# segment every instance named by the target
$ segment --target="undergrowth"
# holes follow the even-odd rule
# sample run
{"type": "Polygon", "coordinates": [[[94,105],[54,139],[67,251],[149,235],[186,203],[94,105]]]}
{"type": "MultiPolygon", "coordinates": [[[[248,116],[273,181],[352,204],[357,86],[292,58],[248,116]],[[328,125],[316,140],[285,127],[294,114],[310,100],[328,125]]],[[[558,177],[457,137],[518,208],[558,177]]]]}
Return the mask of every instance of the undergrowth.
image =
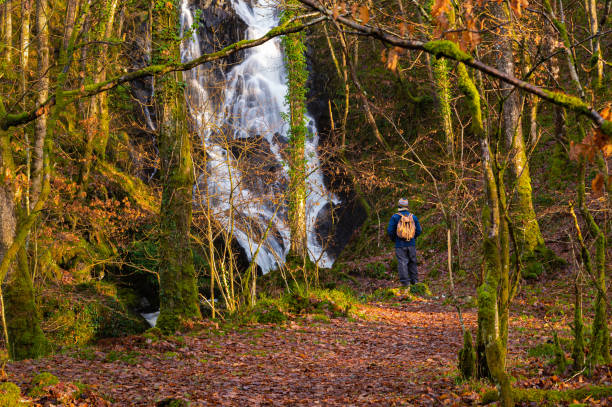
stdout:
{"type": "Polygon", "coordinates": [[[318,315],[315,319],[326,321],[330,318],[349,317],[358,317],[357,306],[360,301],[352,290],[347,287],[343,287],[332,289],[324,289],[318,288],[307,290],[300,286],[295,286],[292,290],[276,297],[263,293],[260,296],[255,306],[242,309],[230,317],[233,321],[240,323],[266,323],[277,324],[292,319],[308,315],[318,315]]]}

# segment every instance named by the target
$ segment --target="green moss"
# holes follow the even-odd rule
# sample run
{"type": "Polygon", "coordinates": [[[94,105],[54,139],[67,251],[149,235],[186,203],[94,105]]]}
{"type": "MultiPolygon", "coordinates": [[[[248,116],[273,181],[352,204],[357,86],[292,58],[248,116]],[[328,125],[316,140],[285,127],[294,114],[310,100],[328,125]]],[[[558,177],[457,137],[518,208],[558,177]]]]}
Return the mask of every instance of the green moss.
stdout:
{"type": "Polygon", "coordinates": [[[475,376],[476,370],[476,355],[475,350],[473,346],[472,335],[467,329],[464,333],[464,337],[463,346],[459,353],[458,358],[459,356],[458,366],[462,376],[465,379],[469,379],[475,376]]]}
{"type": "Polygon", "coordinates": [[[21,397],[21,393],[20,389],[16,384],[9,382],[0,383],[0,406],[7,407],[15,407],[22,406],[25,404],[20,401],[21,397]]]}
{"type": "Polygon", "coordinates": [[[140,353],[133,351],[115,351],[111,351],[105,356],[104,361],[110,363],[120,361],[129,365],[137,365],[140,361],[140,353]]]}
{"type": "Polygon", "coordinates": [[[524,279],[531,280],[535,280],[545,272],[543,264],[537,261],[531,261],[525,264],[521,272],[524,279]]]}
{"type": "Polygon", "coordinates": [[[444,57],[449,58],[455,60],[459,62],[466,62],[472,60],[472,56],[468,54],[461,50],[457,44],[451,41],[447,40],[436,40],[424,43],[423,47],[426,51],[438,57],[444,57]]]}
{"type": "Polygon", "coordinates": [[[28,396],[36,398],[42,396],[46,393],[45,388],[51,386],[53,386],[59,383],[59,379],[51,373],[43,372],[36,375],[32,380],[30,384],[30,388],[28,392],[28,396]]]}
{"type": "Polygon", "coordinates": [[[74,381],[76,382],[72,382],[77,389],[78,390],[73,393],[72,397],[77,400],[86,395],[90,390],[90,386],[84,383],[78,381],[74,381]]]}
{"type": "Polygon", "coordinates": [[[162,332],[159,328],[153,327],[149,329],[143,334],[143,338],[151,340],[152,342],[156,342],[160,340],[163,336],[162,332]]]}
{"type": "Polygon", "coordinates": [[[604,134],[608,135],[607,136],[612,138],[612,121],[605,120],[600,127],[604,134]]]}
{"type": "Polygon", "coordinates": [[[137,298],[133,291],[123,288],[118,289],[114,284],[102,281],[94,281],[74,286],[64,286],[61,295],[44,293],[41,310],[46,321],[58,328],[49,334],[49,338],[56,347],[80,345],[85,345],[97,339],[109,337],[117,337],[140,333],[146,330],[148,326],[145,320],[140,316],[134,313],[132,309],[137,304],[137,298]]]}
{"type": "Polygon", "coordinates": [[[496,317],[497,308],[496,301],[496,294],[491,288],[488,284],[483,284],[477,289],[478,297],[479,314],[484,318],[490,319],[490,321],[494,321],[496,317]]]}
{"type": "Polygon", "coordinates": [[[315,314],[312,318],[313,321],[316,322],[325,323],[329,323],[331,322],[330,318],[326,315],[322,314],[315,314]]]}
{"type": "Polygon", "coordinates": [[[420,282],[421,283],[414,284],[410,286],[410,293],[420,296],[425,297],[430,297],[433,295],[427,284],[420,282]]]}
{"type": "Polygon", "coordinates": [[[466,102],[468,106],[472,120],[471,129],[475,136],[482,139],[485,136],[482,118],[482,112],[481,108],[480,95],[474,83],[470,77],[464,64],[459,64],[457,69],[459,78],[459,88],[466,97],[466,102]]]}
{"type": "MultiPolygon", "coordinates": [[[[285,96],[286,103],[289,108],[289,113],[285,119],[289,125],[288,135],[289,143],[288,149],[289,179],[289,184],[287,189],[288,215],[291,240],[291,251],[303,259],[308,258],[306,243],[306,199],[307,191],[306,182],[307,174],[305,150],[306,137],[312,137],[308,133],[305,120],[306,108],[306,95],[308,91],[306,84],[308,77],[305,54],[305,35],[302,31],[283,36],[282,41],[284,52],[284,57],[287,73],[287,92],[285,96]]],[[[285,24],[297,15],[299,2],[295,0],[290,0],[286,6],[281,16],[281,23],[285,24]]]]}
{"type": "MultiPolygon", "coordinates": [[[[578,389],[561,391],[557,390],[527,389],[512,389],[513,398],[515,402],[522,402],[543,403],[539,405],[556,405],[560,402],[570,402],[574,400],[581,400],[589,397],[593,400],[600,400],[612,396],[612,386],[594,386],[578,389]],[[551,404],[543,404],[549,402],[551,404]]],[[[499,400],[499,396],[497,391],[489,391],[484,394],[482,398],[482,404],[487,404],[499,400]]]]}
{"type": "Polygon", "coordinates": [[[17,263],[14,268],[14,272],[9,274],[4,284],[4,303],[7,309],[6,320],[9,343],[8,348],[10,359],[17,360],[37,358],[48,354],[51,350],[49,343],[40,326],[39,314],[34,299],[34,291],[32,279],[29,274],[29,270],[26,251],[23,249],[19,251],[17,263]]]}
{"type": "Polygon", "coordinates": [[[574,111],[585,114],[590,114],[590,107],[583,101],[579,97],[571,96],[561,92],[556,92],[544,90],[545,94],[555,103],[565,107],[569,108],[574,111]]]}
{"type": "Polygon", "coordinates": [[[281,323],[287,320],[287,317],[283,311],[282,306],[279,301],[274,300],[269,298],[265,298],[257,302],[257,303],[253,311],[253,317],[255,322],[262,323],[267,323],[276,324],[281,323]]]}
{"type": "Polygon", "coordinates": [[[384,279],[386,280],[394,278],[387,272],[387,265],[382,262],[375,262],[373,263],[369,263],[365,268],[364,272],[365,276],[370,278],[377,279],[384,279]]]}
{"type": "MultiPolygon", "coordinates": [[[[553,154],[550,160],[550,171],[549,169],[550,177],[546,179],[554,182],[555,188],[558,184],[558,181],[562,179],[566,179],[570,177],[574,177],[575,173],[568,171],[568,166],[570,162],[566,153],[565,154],[565,150],[560,143],[555,143],[553,150],[553,154]]],[[[536,199],[538,198],[536,195],[536,199]]]]}
{"type": "Polygon", "coordinates": [[[584,368],[585,358],[584,328],[582,309],[582,302],[581,293],[577,285],[575,287],[574,316],[574,321],[573,332],[574,338],[572,350],[572,355],[573,363],[572,367],[574,371],[579,371],[584,368]]]}
{"type": "MultiPolygon", "coordinates": [[[[152,190],[139,179],[128,174],[120,170],[108,162],[98,161],[96,168],[105,178],[115,185],[134,203],[143,209],[152,213],[159,213],[159,208],[158,199],[153,195],[152,190]]],[[[117,197],[121,197],[121,192],[117,197]]]]}
{"type": "Polygon", "coordinates": [[[553,334],[553,342],[555,358],[553,363],[556,367],[556,374],[563,374],[567,367],[567,360],[564,352],[561,346],[558,336],[555,331],[553,334]]]}
{"type": "Polygon", "coordinates": [[[242,324],[251,322],[266,323],[281,323],[292,317],[308,315],[321,315],[327,318],[358,316],[356,306],[359,302],[352,291],[346,288],[334,289],[314,289],[307,291],[300,287],[294,287],[293,291],[276,298],[272,298],[262,294],[254,307],[248,307],[237,312],[233,316],[234,321],[242,324]]]}
{"type": "Polygon", "coordinates": [[[543,357],[550,358],[554,357],[555,353],[555,349],[554,344],[550,343],[541,343],[532,348],[528,349],[528,356],[533,357],[543,357]]]}
{"type": "Polygon", "coordinates": [[[451,107],[450,103],[451,98],[448,60],[443,58],[433,60],[433,72],[438,95],[439,104],[443,130],[447,149],[447,154],[452,155],[454,147],[454,136],[452,124],[451,107]]]}

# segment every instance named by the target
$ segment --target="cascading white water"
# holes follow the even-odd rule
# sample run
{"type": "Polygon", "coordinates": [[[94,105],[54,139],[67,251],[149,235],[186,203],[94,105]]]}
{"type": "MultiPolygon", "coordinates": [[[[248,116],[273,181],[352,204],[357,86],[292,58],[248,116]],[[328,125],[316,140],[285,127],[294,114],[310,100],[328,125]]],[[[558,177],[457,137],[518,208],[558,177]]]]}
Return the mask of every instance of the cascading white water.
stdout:
{"type": "MultiPolygon", "coordinates": [[[[290,233],[287,223],[287,212],[284,194],[288,180],[287,162],[283,157],[287,139],[288,126],[285,119],[288,109],[284,99],[287,92],[285,69],[280,39],[275,38],[257,47],[246,50],[243,61],[226,74],[222,96],[218,101],[209,96],[209,90],[215,86],[204,72],[205,67],[198,67],[185,74],[187,84],[186,97],[207,155],[207,169],[199,178],[198,184],[207,190],[214,215],[234,236],[246,252],[250,261],[256,255],[255,261],[265,273],[283,263],[290,247],[290,233]],[[230,147],[237,139],[259,144],[258,149],[264,152],[268,174],[275,173],[275,178],[244,172],[244,166],[235,157],[230,147]]],[[[307,139],[305,149],[307,161],[307,238],[310,257],[322,267],[331,267],[333,260],[323,247],[315,231],[317,218],[321,210],[329,203],[338,204],[339,200],[326,190],[317,152],[318,136],[314,120],[307,114],[305,119],[310,135],[307,139]]],[[[260,37],[279,23],[278,10],[273,0],[231,0],[233,8],[247,26],[245,37],[251,39],[260,37]]],[[[194,24],[193,13],[187,0],[182,0],[181,25],[185,39],[182,45],[182,61],[188,61],[201,56],[200,41],[197,34],[185,35],[194,24]]]]}

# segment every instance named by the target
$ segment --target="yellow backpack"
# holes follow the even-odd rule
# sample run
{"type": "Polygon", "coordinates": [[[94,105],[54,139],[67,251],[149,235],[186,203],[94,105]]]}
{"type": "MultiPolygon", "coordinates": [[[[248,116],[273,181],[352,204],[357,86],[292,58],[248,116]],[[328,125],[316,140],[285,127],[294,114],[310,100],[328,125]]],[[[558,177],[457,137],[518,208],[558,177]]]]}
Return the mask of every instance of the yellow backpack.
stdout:
{"type": "Polygon", "coordinates": [[[406,215],[408,216],[398,213],[400,217],[397,227],[396,233],[399,238],[407,240],[414,238],[416,229],[414,219],[412,214],[406,215]]]}

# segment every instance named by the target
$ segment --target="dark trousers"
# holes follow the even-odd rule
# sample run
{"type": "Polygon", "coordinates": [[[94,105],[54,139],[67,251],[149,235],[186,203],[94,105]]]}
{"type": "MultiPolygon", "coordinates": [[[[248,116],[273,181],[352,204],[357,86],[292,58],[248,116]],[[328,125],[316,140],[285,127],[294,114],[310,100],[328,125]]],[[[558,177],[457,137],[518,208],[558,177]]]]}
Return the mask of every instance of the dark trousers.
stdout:
{"type": "Polygon", "coordinates": [[[407,286],[410,284],[416,284],[418,281],[418,277],[416,253],[416,246],[409,246],[407,247],[395,248],[395,250],[398,262],[398,269],[400,281],[402,285],[407,286]]]}

